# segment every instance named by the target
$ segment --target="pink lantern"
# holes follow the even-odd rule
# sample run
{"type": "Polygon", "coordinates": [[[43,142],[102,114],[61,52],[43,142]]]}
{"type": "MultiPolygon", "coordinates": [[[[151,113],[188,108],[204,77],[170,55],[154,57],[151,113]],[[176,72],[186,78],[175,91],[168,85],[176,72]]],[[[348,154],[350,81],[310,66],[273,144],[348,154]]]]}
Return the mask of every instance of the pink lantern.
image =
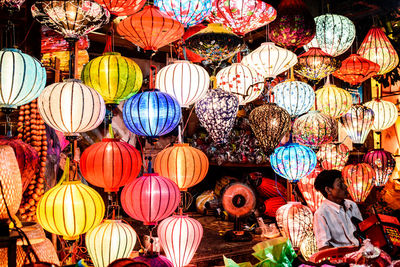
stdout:
{"type": "Polygon", "coordinates": [[[318,161],[320,162],[323,169],[328,170],[337,170],[341,171],[344,167],[349,157],[349,153],[350,151],[348,147],[344,144],[342,143],[327,143],[322,145],[321,144],[319,151],[316,153],[318,161]]]}
{"type": "Polygon", "coordinates": [[[173,263],[174,267],[183,267],[189,264],[193,257],[201,241],[203,234],[203,227],[198,221],[185,215],[174,215],[162,221],[158,227],[158,237],[168,259],[173,263]]]}
{"type": "Polygon", "coordinates": [[[364,162],[369,164],[374,169],[375,173],[375,186],[379,187],[383,187],[388,181],[395,167],[396,163],[395,159],[391,153],[382,149],[374,149],[364,155],[363,160],[364,162]]]}
{"type": "Polygon", "coordinates": [[[320,192],[315,189],[314,184],[315,180],[318,175],[323,170],[318,164],[312,173],[311,173],[307,176],[301,179],[297,184],[303,196],[311,210],[314,212],[319,208],[325,198],[324,197],[320,192]]]}

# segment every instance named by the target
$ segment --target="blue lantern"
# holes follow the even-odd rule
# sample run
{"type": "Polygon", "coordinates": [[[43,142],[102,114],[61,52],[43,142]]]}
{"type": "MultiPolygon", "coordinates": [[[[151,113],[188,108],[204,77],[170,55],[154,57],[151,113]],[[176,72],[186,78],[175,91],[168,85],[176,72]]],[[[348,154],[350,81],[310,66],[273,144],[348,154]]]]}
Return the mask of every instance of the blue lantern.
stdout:
{"type": "Polygon", "coordinates": [[[298,182],[302,178],[310,174],[314,169],[317,163],[317,159],[316,155],[313,150],[305,146],[295,143],[289,143],[285,145],[277,148],[276,148],[274,152],[270,157],[271,166],[276,173],[281,176],[287,179],[291,182],[298,182]]]}
{"type": "Polygon", "coordinates": [[[46,85],[46,70],[37,59],[26,54],[15,48],[5,48],[0,51],[0,108],[16,108],[19,106],[29,103],[38,97],[46,85]]]}
{"type": "Polygon", "coordinates": [[[151,137],[155,137],[167,134],[173,130],[179,123],[181,119],[181,108],[177,100],[171,96],[169,94],[157,91],[146,91],[148,92],[139,93],[133,96],[125,102],[123,109],[123,119],[126,126],[130,131],[138,135],[151,137]]]}

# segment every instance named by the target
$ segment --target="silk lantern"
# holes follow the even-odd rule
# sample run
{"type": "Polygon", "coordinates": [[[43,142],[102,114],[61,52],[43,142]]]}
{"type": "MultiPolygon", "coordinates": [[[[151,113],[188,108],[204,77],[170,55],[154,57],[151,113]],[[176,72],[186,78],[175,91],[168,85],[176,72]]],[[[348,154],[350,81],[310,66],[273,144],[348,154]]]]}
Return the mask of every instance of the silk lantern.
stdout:
{"type": "Polygon", "coordinates": [[[208,91],[205,97],[195,104],[195,108],[196,114],[202,126],[206,129],[208,133],[211,137],[216,143],[226,143],[229,136],[235,120],[238,111],[239,101],[237,97],[220,89],[213,89],[208,91]]]}
{"type": "Polygon", "coordinates": [[[320,192],[315,189],[314,184],[316,177],[320,174],[323,169],[318,165],[317,165],[313,171],[307,176],[301,179],[297,184],[299,189],[307,203],[308,207],[310,208],[313,213],[319,208],[325,198],[324,197],[320,192]]]}
{"type": "Polygon", "coordinates": [[[349,193],[354,201],[358,203],[364,202],[367,197],[372,189],[374,185],[375,181],[375,173],[373,168],[369,164],[365,163],[360,163],[358,164],[352,164],[345,166],[342,172],[343,179],[349,193]]]}
{"type": "Polygon", "coordinates": [[[141,70],[135,62],[129,58],[121,56],[121,54],[116,52],[107,52],[101,56],[93,59],[83,68],[81,77],[85,84],[99,92],[106,104],[119,104],[119,102],[127,99],[138,92],[142,85],[143,77],[141,70]]]}
{"type": "Polygon", "coordinates": [[[172,131],[179,124],[182,115],[180,106],[177,100],[168,94],[157,90],[152,91],[148,91],[134,95],[124,103],[123,112],[123,118],[125,126],[132,132],[138,135],[152,137],[162,136],[172,131]]]}
{"type": "Polygon", "coordinates": [[[341,143],[327,143],[321,145],[316,155],[318,160],[321,164],[321,167],[326,170],[337,170],[341,171],[346,164],[349,157],[350,150],[345,144],[341,143]]]}
{"type": "Polygon", "coordinates": [[[105,8],[113,15],[118,17],[119,16],[126,16],[131,15],[139,11],[143,7],[146,2],[146,0],[95,0],[96,2],[100,4],[105,8]]]}
{"type": "Polygon", "coordinates": [[[217,0],[212,2],[212,12],[208,19],[213,23],[221,23],[238,35],[244,35],[266,25],[274,20],[277,15],[277,11],[272,6],[265,2],[258,0],[249,0],[247,1],[243,0],[229,1],[217,0]]]}
{"type": "Polygon", "coordinates": [[[300,251],[305,260],[308,261],[312,255],[318,252],[319,251],[317,245],[316,239],[314,234],[312,231],[311,233],[307,235],[301,243],[300,247],[300,251]]]}
{"type": "Polygon", "coordinates": [[[284,205],[288,204],[287,203],[285,199],[279,196],[280,197],[273,197],[268,199],[264,201],[265,211],[264,209],[264,214],[270,217],[271,217],[275,218],[277,210],[284,205]]]}
{"type": "Polygon", "coordinates": [[[396,163],[395,159],[391,153],[382,149],[374,149],[365,154],[362,161],[368,164],[374,169],[375,175],[375,186],[379,187],[383,187],[388,181],[391,175],[394,170],[396,163]]]}
{"type": "Polygon", "coordinates": [[[398,117],[398,110],[395,104],[391,102],[380,99],[375,99],[364,104],[367,107],[373,110],[375,116],[374,117],[374,122],[371,129],[377,132],[380,132],[392,126],[396,121],[398,117]]]}
{"type": "Polygon", "coordinates": [[[178,186],[172,181],[155,173],[145,173],[143,176],[136,179],[124,187],[121,194],[121,201],[123,209],[128,215],[136,220],[142,221],[144,225],[156,225],[157,222],[169,216],[178,206],[180,202],[180,194],[178,186]]]}
{"type": "Polygon", "coordinates": [[[118,220],[104,220],[104,222],[87,232],[85,239],[85,243],[89,254],[93,262],[95,267],[107,267],[112,262],[117,259],[130,257],[129,256],[135,245],[137,237],[135,230],[129,225],[118,220]]]}
{"type": "Polygon", "coordinates": [[[201,150],[191,147],[186,143],[182,144],[174,144],[174,146],[166,148],[157,154],[154,163],[154,170],[162,176],[167,178],[176,183],[181,191],[185,191],[189,188],[197,184],[202,181],[208,172],[209,162],[207,157],[201,150]]]}
{"type": "Polygon", "coordinates": [[[184,60],[180,60],[164,67],[157,73],[155,85],[161,92],[167,93],[172,96],[177,100],[181,107],[188,107],[203,98],[209,88],[210,82],[210,77],[206,70],[202,67],[184,60]]]}
{"type": "Polygon", "coordinates": [[[286,199],[286,188],[279,182],[268,178],[262,177],[262,178],[258,180],[255,184],[255,185],[258,195],[264,199],[266,199],[274,197],[282,196],[286,199]]]}
{"type": "Polygon", "coordinates": [[[46,124],[58,131],[62,132],[67,136],[75,135],[95,129],[103,121],[105,114],[105,107],[104,100],[98,92],[85,85],[79,80],[70,79],[63,82],[55,83],[46,87],[38,98],[38,106],[39,112],[46,124]]]}
{"type": "Polygon", "coordinates": [[[258,141],[266,154],[270,155],[279,144],[282,139],[289,130],[290,128],[290,116],[288,112],[284,109],[273,103],[267,103],[252,110],[249,116],[250,125],[258,141]]]}
{"type": "Polygon", "coordinates": [[[29,103],[38,97],[43,90],[46,84],[46,70],[37,59],[26,54],[15,48],[5,48],[0,51],[0,70],[1,74],[0,79],[0,108],[16,108],[19,106],[29,103]]]}
{"type": "Polygon", "coordinates": [[[142,162],[140,153],[131,145],[118,139],[110,138],[105,138],[101,142],[96,143],[85,149],[81,156],[80,163],[80,168],[83,175],[88,182],[98,187],[104,188],[105,192],[118,192],[119,188],[134,180],[138,175],[141,169],[142,162]]]}
{"type": "Polygon", "coordinates": [[[374,111],[371,109],[363,106],[359,104],[352,106],[349,111],[340,118],[340,121],[344,129],[354,144],[363,144],[374,123],[374,111]]]}
{"type": "Polygon", "coordinates": [[[79,181],[65,181],[61,184],[55,186],[45,193],[40,200],[37,207],[36,213],[38,221],[43,228],[49,232],[62,236],[66,240],[75,240],[79,238],[79,235],[83,234],[100,224],[104,216],[105,208],[102,198],[95,190],[79,181]]]}
{"type": "Polygon", "coordinates": [[[336,119],[342,116],[348,112],[352,105],[352,96],[348,91],[338,87],[328,81],[323,87],[319,89],[315,92],[316,98],[316,109],[327,115],[328,115],[336,119]]]}
{"type": "Polygon", "coordinates": [[[168,259],[173,263],[174,267],[183,267],[189,264],[193,257],[201,241],[203,234],[203,227],[198,221],[185,215],[174,215],[162,221],[159,226],[157,232],[159,239],[168,259]]]}

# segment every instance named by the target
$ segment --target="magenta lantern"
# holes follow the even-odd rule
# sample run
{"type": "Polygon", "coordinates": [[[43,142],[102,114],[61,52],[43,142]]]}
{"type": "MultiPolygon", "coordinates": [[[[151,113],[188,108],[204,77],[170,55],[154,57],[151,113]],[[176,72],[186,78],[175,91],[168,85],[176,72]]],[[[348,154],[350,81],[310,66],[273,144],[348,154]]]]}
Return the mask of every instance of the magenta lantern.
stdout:
{"type": "Polygon", "coordinates": [[[391,153],[382,149],[374,149],[365,154],[363,158],[363,162],[368,163],[374,169],[375,173],[375,186],[379,187],[383,187],[388,181],[395,167],[396,163],[395,159],[391,153]]]}

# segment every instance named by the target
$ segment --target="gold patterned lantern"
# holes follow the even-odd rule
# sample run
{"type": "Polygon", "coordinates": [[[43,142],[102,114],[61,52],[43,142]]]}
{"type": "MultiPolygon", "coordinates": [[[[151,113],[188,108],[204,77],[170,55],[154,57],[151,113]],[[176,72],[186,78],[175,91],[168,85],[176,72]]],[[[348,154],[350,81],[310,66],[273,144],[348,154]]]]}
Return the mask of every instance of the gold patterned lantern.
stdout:
{"type": "Polygon", "coordinates": [[[352,96],[348,91],[338,87],[335,85],[328,82],[323,87],[319,89],[315,92],[316,96],[316,109],[334,118],[338,118],[342,116],[348,112],[352,105],[352,96]]]}
{"type": "Polygon", "coordinates": [[[301,243],[300,247],[300,251],[304,258],[304,259],[308,261],[313,254],[319,251],[318,250],[318,249],[315,236],[312,232],[308,235],[307,235],[301,243]]]}
{"type": "Polygon", "coordinates": [[[396,121],[398,117],[398,110],[396,106],[396,105],[391,102],[380,99],[376,99],[363,104],[367,107],[373,110],[375,117],[372,129],[373,130],[377,132],[380,132],[392,126],[396,121]]]}

